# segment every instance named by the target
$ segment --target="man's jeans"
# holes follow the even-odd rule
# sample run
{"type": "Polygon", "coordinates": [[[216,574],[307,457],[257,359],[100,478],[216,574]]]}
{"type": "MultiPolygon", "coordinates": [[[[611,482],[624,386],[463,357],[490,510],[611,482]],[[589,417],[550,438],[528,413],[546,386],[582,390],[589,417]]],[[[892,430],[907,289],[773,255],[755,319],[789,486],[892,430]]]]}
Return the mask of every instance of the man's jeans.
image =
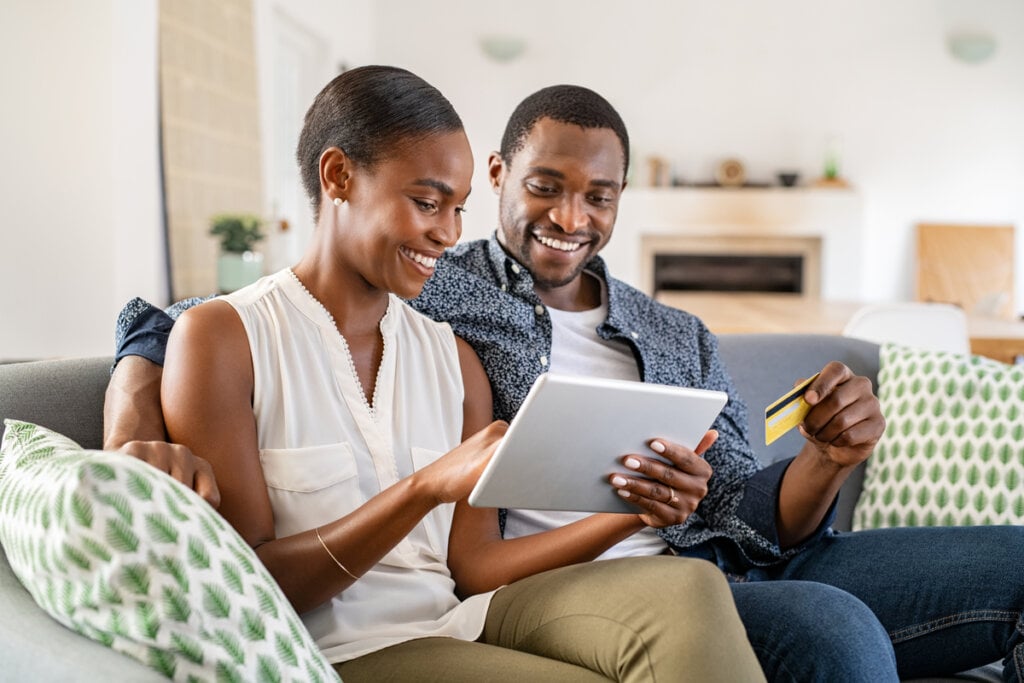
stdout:
{"type": "Polygon", "coordinates": [[[908,528],[829,534],[781,568],[736,573],[732,562],[719,556],[718,563],[731,579],[737,608],[769,681],[878,682],[955,673],[1003,659],[1005,682],[1020,682],[1024,671],[1024,626],[1020,612],[1024,609],[1024,527],[994,526],[949,528],[908,528]]]}

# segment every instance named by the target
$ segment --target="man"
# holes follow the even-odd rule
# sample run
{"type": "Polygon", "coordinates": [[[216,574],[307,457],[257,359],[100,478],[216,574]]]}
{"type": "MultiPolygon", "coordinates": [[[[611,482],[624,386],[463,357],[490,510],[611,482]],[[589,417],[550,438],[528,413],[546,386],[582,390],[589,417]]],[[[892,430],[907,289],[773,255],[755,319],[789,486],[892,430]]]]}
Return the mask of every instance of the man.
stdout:
{"type": "MultiPolygon", "coordinates": [[[[870,455],[885,426],[869,382],[838,363],[829,363],[805,395],[813,407],[801,426],[807,443],[793,459],[761,470],[747,442],[745,406],[734,396],[714,424],[719,438],[703,455],[656,471],[643,464],[638,473],[656,479],[652,485],[674,503],[676,490],[686,490],[697,506],[675,526],[639,531],[620,543],[610,541],[603,557],[670,552],[714,561],[730,578],[737,607],[768,679],[782,681],[878,681],[955,672],[1007,656],[1007,680],[1019,680],[1024,666],[1021,614],[1024,584],[1014,573],[1024,559],[1024,530],[1010,527],[959,529],[906,529],[840,534],[828,529],[836,494],[851,470],[870,455]],[[691,484],[705,473],[706,490],[691,484]]],[[[598,254],[611,237],[628,164],[628,136],[618,113],[598,94],[575,86],[554,86],[531,95],[512,113],[499,151],[489,159],[489,178],[499,197],[499,226],[493,238],[459,245],[438,261],[434,276],[413,304],[426,314],[449,323],[479,354],[493,386],[496,419],[511,419],[537,376],[549,370],[734,391],[712,336],[697,318],[661,305],[610,276],[598,254]]],[[[159,425],[158,369],[148,361],[132,357],[118,368],[108,394],[108,447],[129,437],[155,440],[131,450],[164,454],[159,425]]],[[[504,523],[507,537],[558,527],[580,515],[510,510],[504,523]]],[[[123,326],[140,341],[158,337],[171,321],[150,307],[151,323],[123,326]]],[[[212,477],[198,469],[192,484],[208,489],[212,477]]],[[[134,353],[130,342],[118,354],[134,353]]]]}

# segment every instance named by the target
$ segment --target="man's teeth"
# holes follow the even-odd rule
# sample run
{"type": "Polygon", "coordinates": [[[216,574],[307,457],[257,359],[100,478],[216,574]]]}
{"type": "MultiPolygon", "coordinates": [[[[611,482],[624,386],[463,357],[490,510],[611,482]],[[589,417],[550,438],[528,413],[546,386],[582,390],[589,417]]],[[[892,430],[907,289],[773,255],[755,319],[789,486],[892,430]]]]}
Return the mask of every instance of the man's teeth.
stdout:
{"type": "Polygon", "coordinates": [[[434,268],[438,258],[429,257],[410,250],[403,248],[403,253],[416,262],[428,268],[434,268]]]}
{"type": "Polygon", "coordinates": [[[561,251],[572,252],[578,249],[582,245],[579,243],[563,241],[546,237],[539,235],[535,235],[536,239],[544,245],[561,251]]]}

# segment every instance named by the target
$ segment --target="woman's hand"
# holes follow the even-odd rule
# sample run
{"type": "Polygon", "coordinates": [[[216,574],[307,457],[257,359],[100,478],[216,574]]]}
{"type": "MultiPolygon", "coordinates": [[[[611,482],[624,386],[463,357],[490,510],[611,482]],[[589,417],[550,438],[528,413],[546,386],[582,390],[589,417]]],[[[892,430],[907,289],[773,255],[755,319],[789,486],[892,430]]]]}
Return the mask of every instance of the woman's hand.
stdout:
{"type": "Polygon", "coordinates": [[[505,421],[494,421],[465,440],[458,446],[428,466],[416,472],[413,476],[417,478],[420,486],[431,493],[439,504],[455,502],[467,497],[472,490],[509,426],[505,421]]]}
{"type": "Polygon", "coordinates": [[[610,475],[609,480],[623,498],[644,510],[639,516],[643,523],[651,527],[664,527],[683,523],[695,510],[708,491],[708,482],[712,474],[712,468],[701,456],[717,439],[718,433],[714,430],[709,430],[695,449],[691,450],[678,444],[661,439],[652,440],[648,445],[660,458],[654,458],[631,454],[622,458],[623,465],[634,472],[637,476],[619,473],[610,475]]]}

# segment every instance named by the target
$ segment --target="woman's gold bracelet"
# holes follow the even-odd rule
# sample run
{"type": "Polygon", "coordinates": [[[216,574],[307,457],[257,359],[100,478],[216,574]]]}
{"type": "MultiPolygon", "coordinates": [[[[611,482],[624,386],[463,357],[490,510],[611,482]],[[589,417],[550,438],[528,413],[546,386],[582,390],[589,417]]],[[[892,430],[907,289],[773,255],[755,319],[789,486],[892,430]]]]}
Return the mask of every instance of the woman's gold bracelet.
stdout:
{"type": "Polygon", "coordinates": [[[351,572],[335,557],[322,538],[318,526],[315,530],[315,534],[318,540],[326,552],[342,571],[354,580],[358,580],[358,577],[351,572]]]}

